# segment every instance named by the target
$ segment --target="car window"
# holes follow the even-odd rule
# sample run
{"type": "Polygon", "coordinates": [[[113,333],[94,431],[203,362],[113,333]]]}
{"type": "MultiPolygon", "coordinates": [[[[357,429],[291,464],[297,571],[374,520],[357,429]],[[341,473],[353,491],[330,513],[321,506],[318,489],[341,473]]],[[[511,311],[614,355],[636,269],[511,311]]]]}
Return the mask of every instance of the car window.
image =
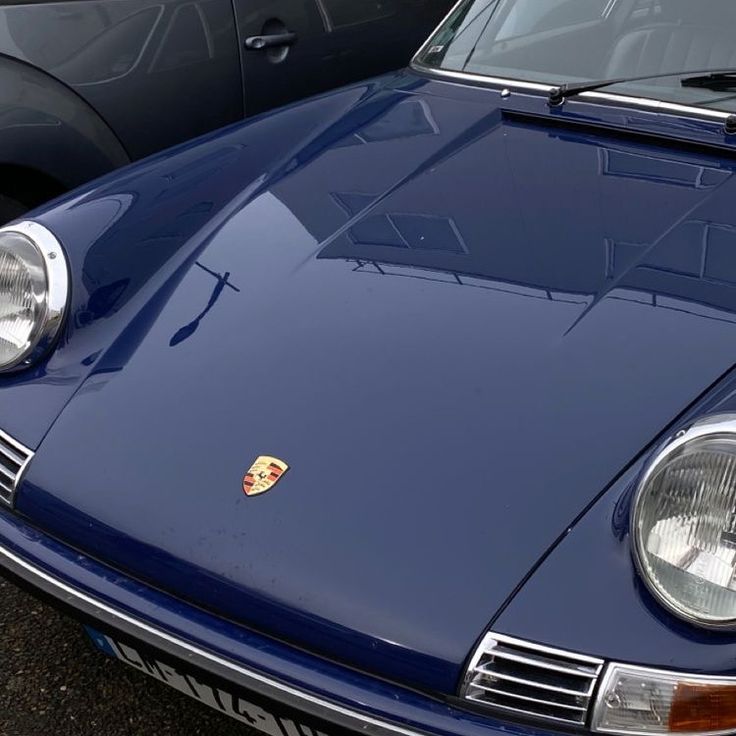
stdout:
{"type": "Polygon", "coordinates": [[[425,67],[552,85],[660,74],[660,78],[607,87],[606,91],[736,111],[736,88],[724,91],[681,87],[680,77],[689,73],[736,68],[736,2],[730,0],[555,0],[467,0],[458,6],[418,55],[415,63],[425,67]]]}
{"type": "Polygon", "coordinates": [[[537,0],[517,0],[511,9],[498,31],[496,38],[501,39],[528,34],[545,28],[565,26],[588,21],[593,21],[601,17],[609,0],[551,0],[547,2],[541,2],[537,0]]]}
{"type": "Polygon", "coordinates": [[[316,0],[319,9],[328,31],[334,30],[343,27],[362,24],[388,17],[394,14],[392,3],[379,0],[362,0],[358,3],[353,0],[316,0]]]}

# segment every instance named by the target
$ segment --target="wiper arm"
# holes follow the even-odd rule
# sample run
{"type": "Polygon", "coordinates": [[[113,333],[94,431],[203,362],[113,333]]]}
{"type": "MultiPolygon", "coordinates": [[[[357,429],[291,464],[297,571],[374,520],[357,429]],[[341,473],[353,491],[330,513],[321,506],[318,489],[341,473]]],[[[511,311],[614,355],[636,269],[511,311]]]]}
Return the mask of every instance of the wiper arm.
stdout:
{"type": "Polygon", "coordinates": [[[662,73],[633,77],[619,78],[577,83],[568,83],[551,89],[548,94],[548,101],[551,106],[559,106],[567,99],[585,92],[593,91],[617,84],[671,77],[680,77],[682,86],[688,86],[708,88],[712,84],[731,85],[736,86],[736,69],[708,69],[662,73]]]}
{"type": "Polygon", "coordinates": [[[728,89],[736,87],[736,70],[713,72],[707,74],[687,77],[682,78],[680,82],[681,86],[717,90],[728,89]]]}

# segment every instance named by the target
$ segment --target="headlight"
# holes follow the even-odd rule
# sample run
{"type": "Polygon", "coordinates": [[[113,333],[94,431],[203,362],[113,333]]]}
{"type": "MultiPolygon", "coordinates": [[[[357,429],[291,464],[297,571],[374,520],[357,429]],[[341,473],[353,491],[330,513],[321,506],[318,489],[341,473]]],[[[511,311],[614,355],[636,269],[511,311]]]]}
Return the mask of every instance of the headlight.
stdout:
{"type": "Polygon", "coordinates": [[[0,229],[0,371],[9,371],[30,365],[42,356],[55,341],[62,323],[67,304],[69,287],[66,259],[59,243],[50,231],[37,223],[25,222],[0,229]]]}
{"type": "Polygon", "coordinates": [[[699,625],[713,627],[736,627],[736,415],[710,418],[697,423],[669,443],[656,457],[644,475],[635,500],[632,518],[632,537],[636,560],[643,579],[660,602],[680,617],[699,625]]]}

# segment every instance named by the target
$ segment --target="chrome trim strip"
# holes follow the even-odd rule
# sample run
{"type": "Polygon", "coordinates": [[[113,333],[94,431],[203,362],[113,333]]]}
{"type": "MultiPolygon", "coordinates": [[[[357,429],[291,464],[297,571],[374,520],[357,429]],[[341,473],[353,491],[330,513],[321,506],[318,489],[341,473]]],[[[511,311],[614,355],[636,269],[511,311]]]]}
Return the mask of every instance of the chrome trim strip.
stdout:
{"type": "Polygon", "coordinates": [[[10,372],[23,369],[38,361],[52,346],[58,335],[66,315],[70,289],[70,280],[66,256],[60,243],[53,233],[41,224],[29,220],[0,228],[0,236],[4,233],[17,233],[30,240],[35,246],[41,256],[47,281],[47,288],[45,302],[45,315],[38,331],[32,338],[26,349],[11,362],[1,367],[0,372],[10,372]]]}
{"type": "Polygon", "coordinates": [[[438,32],[445,24],[455,12],[466,0],[458,0],[456,2],[429,35],[428,37],[413,56],[410,63],[412,65],[425,50],[427,48],[438,32]]]}
{"type": "Polygon", "coordinates": [[[425,736],[424,732],[400,726],[311,694],[227,659],[136,618],[94,598],[35,566],[0,544],[0,563],[12,573],[85,614],[104,620],[135,638],[217,676],[235,682],[240,686],[313,716],[371,736],[425,736]]]}
{"type": "MultiPolygon", "coordinates": [[[[515,714],[522,714],[538,721],[551,721],[568,724],[581,725],[584,723],[584,718],[566,718],[561,716],[541,715],[536,712],[514,707],[488,703],[468,695],[468,700],[495,710],[496,709],[515,714]]],[[[652,736],[650,733],[644,736],[652,736]]]]}
{"type": "MultiPolygon", "coordinates": [[[[523,695],[517,693],[500,690],[476,683],[471,686],[502,697],[537,703],[564,710],[570,710],[585,713],[587,710],[587,706],[580,706],[562,703],[555,701],[541,699],[523,695]]],[[[468,699],[475,699],[471,694],[468,699]]]]}
{"type": "Polygon", "coordinates": [[[0,456],[8,457],[10,461],[19,467],[14,475],[7,468],[0,466],[0,473],[11,482],[0,480],[0,500],[12,508],[15,495],[22,481],[28,466],[34,456],[34,452],[0,429],[0,456]]]}
{"type": "Polygon", "coordinates": [[[6,433],[5,433],[0,430],[0,437],[12,448],[17,450],[20,454],[15,454],[12,449],[6,447],[1,450],[3,454],[10,458],[11,461],[20,466],[26,461],[27,455],[32,452],[6,433]]]}
{"type": "Polygon", "coordinates": [[[14,482],[17,475],[6,468],[0,464],[0,475],[2,475],[9,480],[14,482]]]}
{"type": "MultiPolygon", "coordinates": [[[[481,642],[478,648],[481,652],[481,656],[487,650],[492,648],[491,642],[496,642],[530,650],[536,651],[556,657],[591,665],[597,668],[599,673],[605,661],[600,658],[560,649],[528,641],[505,635],[492,632],[488,632],[481,642]]],[[[480,657],[479,655],[476,664],[480,657]]]]}
{"type": "MultiPolygon", "coordinates": [[[[536,689],[559,693],[573,696],[590,697],[595,685],[595,676],[590,677],[592,681],[587,690],[574,690],[566,688],[510,675],[503,673],[491,672],[487,672],[481,669],[476,669],[475,672],[489,677],[495,679],[512,682],[536,689]]],[[[470,682],[467,687],[475,687],[474,683],[470,682]]]]}
{"type": "MultiPolygon", "coordinates": [[[[552,663],[539,659],[538,660],[511,652],[506,652],[495,647],[492,651],[492,655],[494,659],[503,659],[535,667],[569,675],[573,677],[577,677],[585,679],[589,679],[596,676],[597,672],[589,668],[581,669],[586,666],[581,664],[580,669],[576,669],[572,666],[569,667],[552,663]]],[[[483,672],[484,665],[479,668],[483,672]]]]}
{"type": "MultiPolygon", "coordinates": [[[[716,110],[668,102],[652,98],[637,97],[606,92],[596,91],[588,91],[577,95],[577,98],[614,104],[639,107],[657,112],[691,116],[717,122],[725,121],[732,113],[716,110]]],[[[413,70],[449,81],[456,80],[475,82],[483,86],[491,86],[510,89],[536,91],[547,93],[556,86],[521,80],[487,76],[478,74],[439,69],[424,65],[417,61],[415,56],[410,65],[413,70]]],[[[566,100],[565,104],[569,104],[575,100],[566,100]]]]}
{"type": "Polygon", "coordinates": [[[506,78],[489,76],[465,72],[461,72],[436,68],[427,66],[413,59],[410,65],[413,70],[448,80],[459,80],[477,82],[483,86],[494,85],[499,86],[504,88],[539,91],[548,93],[555,86],[546,84],[506,78]]]}

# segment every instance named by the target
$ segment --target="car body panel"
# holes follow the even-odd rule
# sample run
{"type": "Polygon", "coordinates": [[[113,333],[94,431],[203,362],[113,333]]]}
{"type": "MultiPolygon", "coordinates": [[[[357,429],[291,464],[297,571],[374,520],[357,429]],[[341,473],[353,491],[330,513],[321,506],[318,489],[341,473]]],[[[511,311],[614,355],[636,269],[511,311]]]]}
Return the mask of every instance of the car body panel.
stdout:
{"type": "Polygon", "coordinates": [[[67,188],[72,188],[129,162],[128,154],[116,135],[89,104],[72,90],[52,77],[32,66],[0,55],[0,162],[6,165],[23,166],[44,172],[67,188]],[[69,166],[69,152],[73,152],[75,165],[69,166]]]}
{"type": "Polygon", "coordinates": [[[693,406],[654,443],[596,502],[528,579],[507,607],[493,623],[494,630],[535,641],[550,642],[607,658],[655,667],[729,676],[736,674],[736,633],[726,630],[707,630],[690,625],[668,612],[655,599],[634,569],[629,536],[631,501],[647,463],[677,431],[708,415],[733,414],[736,409],[736,372],[731,371],[708,396],[693,406]]]}
{"type": "MultiPolygon", "coordinates": [[[[17,499],[17,510],[42,529],[113,566],[235,621],[368,671],[422,688],[453,693],[471,646],[527,575],[584,510],[661,431],[735,364],[734,162],[728,149],[676,149],[651,138],[652,117],[628,115],[628,136],[611,131],[615,108],[597,126],[575,127],[594,105],[550,118],[543,98],[523,95],[504,104],[496,91],[449,86],[406,73],[341,91],[225,133],[107,180],[39,217],[70,250],[73,271],[88,277],[92,262],[132,268],[131,241],[156,252],[122,302],[66,337],[69,348],[97,329],[108,336],[40,446],[17,499]],[[241,481],[256,455],[280,456],[292,469],[271,493],[248,499],[241,481]],[[99,237],[96,224],[78,243],[71,235],[102,202],[126,195],[130,205],[99,237]],[[260,135],[272,145],[268,170],[238,165],[260,135]],[[312,121],[292,149],[275,132],[312,121]],[[171,189],[172,173],[181,169],[180,188],[171,189]],[[122,330],[104,324],[117,313],[122,330]]],[[[716,124],[696,130],[715,144],[716,124]]]]}
{"type": "Polygon", "coordinates": [[[406,66],[409,60],[408,48],[417,49],[452,5],[445,0],[367,0],[359,3],[343,0],[235,0],[234,5],[242,52],[244,97],[246,113],[252,115],[328,89],[406,66]],[[246,48],[247,38],[272,33],[293,33],[297,38],[292,46],[260,51],[246,48]]]}
{"type": "Polygon", "coordinates": [[[50,2],[0,2],[0,122],[5,121],[0,142],[0,167],[4,174],[0,197],[16,201],[14,208],[0,208],[0,225],[25,209],[125,164],[254,114],[350,82],[402,67],[447,11],[452,0],[416,0],[361,4],[357,14],[352,0],[283,0],[261,3],[257,0],[102,0],[50,2]],[[261,33],[265,24],[277,22],[270,14],[276,13],[300,32],[299,41],[278,64],[268,52],[244,52],[245,33],[261,33]],[[9,175],[11,167],[21,167],[23,184],[9,175]],[[30,93],[19,104],[16,92],[19,88],[30,93]],[[35,101],[39,94],[47,97],[41,104],[35,101]]]}
{"type": "MultiPolygon", "coordinates": [[[[282,690],[281,701],[289,701],[283,689],[296,689],[314,701],[305,712],[340,723],[333,712],[319,704],[326,701],[333,708],[348,708],[366,719],[347,733],[359,732],[373,736],[420,736],[424,734],[460,734],[464,736],[543,736],[545,730],[540,727],[511,724],[463,709],[455,699],[402,687],[337,664],[224,620],[124,576],[37,531],[0,508],[0,566],[86,620],[93,619],[96,625],[135,643],[144,642],[165,652],[176,652],[175,641],[182,642],[184,647],[178,650],[178,658],[190,672],[210,672],[230,682],[246,681],[254,692],[261,692],[257,681],[271,680],[282,690]],[[377,728],[368,719],[379,719],[386,724],[386,728],[377,728]],[[223,667],[215,667],[215,659],[227,664],[223,667]],[[209,656],[196,656],[197,650],[209,656]]],[[[255,714],[254,726],[274,736],[283,736],[284,731],[255,714]]],[[[336,726],[327,731],[328,736],[346,732],[336,726]]],[[[286,729],[285,734],[295,736],[295,731],[286,729]]]]}
{"type": "Polygon", "coordinates": [[[114,3],[94,1],[87,2],[32,3],[0,6],[0,52],[26,62],[73,89],[115,131],[133,160],[239,119],[243,113],[238,43],[230,0],[207,0],[203,2],[182,2],[178,0],[118,0],[114,3]]]}
{"type": "Polygon", "coordinates": [[[131,165],[123,175],[111,174],[59,200],[61,205],[40,217],[67,245],[72,283],[70,313],[57,345],[48,359],[25,371],[3,377],[0,389],[0,409],[6,428],[30,448],[35,448],[99,359],[125,333],[128,337],[117,342],[132,351],[137,343],[130,336],[139,324],[145,329],[146,321],[155,319],[158,300],[152,298],[176,287],[179,269],[197,249],[196,237],[230,216],[267,181],[263,174],[272,168],[274,177],[281,175],[280,166],[287,169],[298,156],[311,156],[309,144],[292,132],[318,141],[325,135],[342,137],[342,127],[330,133],[348,110],[377,91],[377,83],[359,85],[282,110],[277,117],[235,126],[131,165]],[[124,231],[113,229],[122,219],[124,231]],[[137,243],[133,259],[130,243],[137,243]],[[216,186],[208,178],[217,174],[216,186]]]}

